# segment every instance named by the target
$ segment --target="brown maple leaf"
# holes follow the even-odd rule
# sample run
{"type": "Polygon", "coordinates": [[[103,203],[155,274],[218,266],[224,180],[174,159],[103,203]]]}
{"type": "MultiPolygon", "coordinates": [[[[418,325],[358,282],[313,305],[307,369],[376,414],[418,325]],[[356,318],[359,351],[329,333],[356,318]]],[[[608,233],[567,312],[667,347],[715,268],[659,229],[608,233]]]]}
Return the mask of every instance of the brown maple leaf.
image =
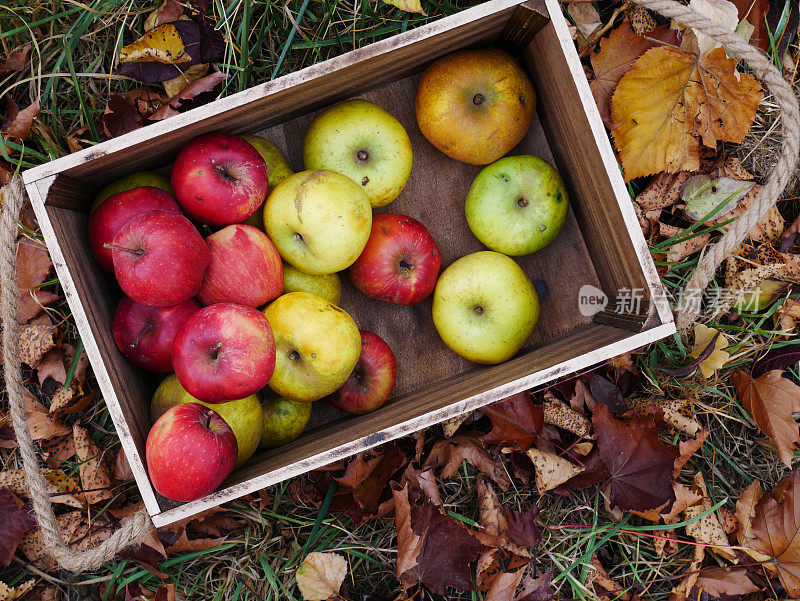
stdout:
{"type": "Polygon", "coordinates": [[[489,444],[512,443],[518,445],[520,450],[525,451],[535,442],[542,430],[544,422],[544,413],[541,405],[535,405],[527,392],[521,392],[485,407],[480,410],[492,421],[493,429],[480,439],[489,444]]]}
{"type": "Polygon", "coordinates": [[[800,597],[800,478],[796,469],[777,485],[772,495],[764,495],[755,505],[752,521],[752,538],[745,538],[745,545],[756,553],[772,559],[764,563],[765,568],[776,572],[782,584],[791,597],[800,597]]]}
{"type": "Polygon", "coordinates": [[[421,583],[435,593],[446,596],[448,586],[464,591],[473,589],[471,563],[477,560],[482,548],[480,541],[467,528],[426,500],[417,503],[410,497],[408,485],[401,488],[394,484],[392,488],[395,504],[398,551],[397,574],[404,586],[408,588],[421,583]]]}
{"type": "Polygon", "coordinates": [[[20,291],[19,322],[25,324],[41,312],[43,305],[51,304],[60,298],[51,292],[40,289],[41,284],[46,281],[50,273],[52,266],[45,244],[41,241],[25,238],[19,242],[17,253],[17,261],[18,283],[20,291]]]}
{"type": "Polygon", "coordinates": [[[701,592],[706,593],[709,597],[718,598],[725,596],[737,596],[750,594],[761,590],[747,577],[747,570],[743,568],[722,567],[718,568],[706,569],[701,571],[695,583],[695,590],[699,591],[697,597],[690,593],[690,599],[703,598],[701,592]]]}
{"type": "Polygon", "coordinates": [[[653,416],[642,416],[624,422],[614,418],[606,405],[598,403],[592,419],[596,436],[599,455],[610,475],[611,503],[624,510],[646,511],[674,501],[673,476],[673,465],[680,452],[676,445],[668,445],[659,440],[657,427],[653,416]]]}
{"type": "Polygon", "coordinates": [[[0,492],[0,566],[7,566],[11,561],[22,535],[36,524],[30,507],[21,501],[6,487],[1,487],[0,492]]]}
{"type": "Polygon", "coordinates": [[[511,483],[510,479],[503,466],[490,455],[477,438],[464,435],[458,435],[448,439],[437,441],[432,448],[424,464],[423,469],[432,469],[441,468],[439,476],[444,479],[452,478],[458,471],[463,461],[466,461],[488,476],[503,490],[507,490],[511,483]]]}
{"type": "Polygon", "coordinates": [[[800,387],[782,376],[782,370],[772,370],[754,379],[747,372],[739,371],[733,374],[732,379],[744,407],[753,418],[760,430],[775,442],[780,459],[787,467],[791,467],[795,446],[800,440],[800,434],[792,413],[800,410],[800,387]]]}

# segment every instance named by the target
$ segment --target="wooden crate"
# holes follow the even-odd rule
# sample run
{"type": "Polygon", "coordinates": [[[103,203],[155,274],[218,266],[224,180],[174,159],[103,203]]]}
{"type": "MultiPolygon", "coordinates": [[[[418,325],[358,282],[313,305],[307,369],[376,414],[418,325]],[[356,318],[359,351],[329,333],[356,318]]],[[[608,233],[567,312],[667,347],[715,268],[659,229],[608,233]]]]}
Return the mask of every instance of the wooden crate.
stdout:
{"type": "Polygon", "coordinates": [[[627,352],[676,332],[652,261],[557,0],[494,0],[428,25],[310,67],[24,172],[24,179],[58,275],[141,494],[156,525],[162,525],[530,388],[627,352]],[[428,226],[443,253],[443,268],[459,257],[482,248],[467,227],[463,209],[465,195],[479,168],[453,161],[432,147],[420,134],[412,111],[419,73],[433,60],[459,48],[489,46],[503,47],[519,58],[537,90],[537,115],[526,138],[511,154],[534,153],[556,164],[570,192],[571,211],[560,237],[542,251],[518,260],[531,279],[544,281],[550,293],[542,299],[541,320],[528,344],[515,358],[497,366],[478,366],[461,359],[442,344],[432,324],[430,300],[408,307],[385,304],[360,295],[344,277],[342,306],[352,314],[359,327],[376,332],[390,344],[398,358],[398,383],[393,399],[379,411],[360,417],[345,416],[323,401],[315,403],[312,420],[300,439],[277,449],[259,453],[210,496],[187,504],[172,503],[154,492],[144,467],[144,448],[149,426],[148,405],[158,380],[130,365],[116,349],[109,325],[120,294],[112,278],[96,266],[87,242],[87,211],[99,186],[140,168],[167,171],[180,146],[199,134],[215,130],[263,134],[277,144],[297,170],[301,170],[300,147],[305,128],[318,110],[350,97],[368,98],[392,112],[406,127],[414,149],[414,167],[407,187],[394,203],[380,210],[410,214],[428,226]],[[608,310],[587,318],[578,309],[578,291],[585,283],[604,290],[610,298],[608,310]],[[627,289],[641,292],[643,314],[615,312],[615,297],[627,289]]]}

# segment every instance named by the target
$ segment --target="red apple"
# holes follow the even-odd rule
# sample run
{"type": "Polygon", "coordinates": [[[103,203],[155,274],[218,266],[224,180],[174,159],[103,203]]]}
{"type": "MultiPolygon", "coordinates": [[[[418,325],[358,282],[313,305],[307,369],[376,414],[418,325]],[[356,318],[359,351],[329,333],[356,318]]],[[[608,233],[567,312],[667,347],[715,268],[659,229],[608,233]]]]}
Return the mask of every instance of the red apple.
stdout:
{"type": "Polygon", "coordinates": [[[103,269],[114,272],[112,251],[103,245],[112,243],[116,235],[123,226],[134,217],[153,210],[160,210],[181,214],[180,207],[172,196],[163,190],[148,186],[142,186],[114,194],[105,201],[89,217],[88,228],[90,248],[103,269]]]}
{"type": "Polygon", "coordinates": [[[264,232],[250,225],[234,224],[212,234],[205,239],[211,254],[211,261],[205,274],[198,298],[205,305],[227,302],[254,307],[259,307],[281,295],[284,287],[282,262],[277,248],[264,232]]]}
{"type": "Polygon", "coordinates": [[[125,296],[117,306],[112,323],[112,331],[117,347],[128,360],[145,370],[162,373],[173,371],[172,362],[172,348],[175,336],[187,319],[201,308],[193,298],[176,305],[160,307],[154,307],[136,302],[125,296]]]}
{"type": "Polygon", "coordinates": [[[214,132],[199,136],[184,146],[179,153],[172,168],[171,181],[177,201],[188,215],[197,221],[214,226],[221,226],[243,222],[250,218],[264,202],[268,188],[267,168],[264,159],[254,147],[241,137],[223,132],[214,132]]]}
{"type": "Polygon", "coordinates": [[[423,300],[433,292],[441,264],[441,254],[430,233],[419,221],[405,215],[384,213],[374,215],[369,239],[362,253],[349,270],[350,279],[359,290],[368,296],[385,301],[402,304],[412,304],[423,300]]]}
{"type": "Polygon", "coordinates": [[[112,243],[105,246],[113,250],[114,271],[121,289],[133,300],[146,305],[163,306],[179,304],[193,297],[199,292],[204,273],[210,261],[210,253],[204,240],[193,224],[184,216],[163,211],[152,211],[133,218],[119,230],[112,243]]]}
{"type": "Polygon", "coordinates": [[[373,411],[385,404],[394,389],[396,378],[396,362],[394,354],[386,342],[374,333],[360,330],[362,345],[358,361],[347,381],[329,399],[333,405],[349,413],[359,415],[373,411]]]}
{"type": "Polygon", "coordinates": [[[256,309],[230,303],[219,303],[203,308],[188,319],[176,336],[173,347],[173,365],[179,381],[189,394],[201,401],[209,403],[218,403],[246,397],[265,387],[273,374],[276,357],[275,343],[271,327],[265,316],[256,309]]]}
{"type": "Polygon", "coordinates": [[[174,406],[157,420],[149,432],[146,443],[146,459],[148,471],[153,486],[158,493],[174,501],[187,502],[201,498],[213,492],[231,472],[238,456],[238,448],[236,438],[231,428],[217,412],[198,403],[186,403],[174,406]]]}

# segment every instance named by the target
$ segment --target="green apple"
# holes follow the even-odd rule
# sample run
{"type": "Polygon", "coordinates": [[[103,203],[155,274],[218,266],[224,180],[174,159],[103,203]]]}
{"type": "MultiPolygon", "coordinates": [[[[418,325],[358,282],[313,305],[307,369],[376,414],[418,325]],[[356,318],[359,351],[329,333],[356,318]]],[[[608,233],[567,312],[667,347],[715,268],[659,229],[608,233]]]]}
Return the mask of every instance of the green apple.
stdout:
{"type": "Polygon", "coordinates": [[[310,419],[312,408],[312,403],[296,401],[282,397],[274,393],[268,393],[262,405],[264,420],[264,424],[259,446],[263,448],[273,448],[290,442],[300,436],[310,419]]]}
{"type": "Polygon", "coordinates": [[[341,298],[341,282],[338,274],[336,273],[321,275],[312,275],[305,273],[290,265],[284,262],[283,266],[284,284],[284,293],[295,292],[307,292],[318,295],[334,305],[339,305],[341,298]]]}
{"type": "MultiPolygon", "coordinates": [[[[283,180],[294,172],[288,161],[276,146],[270,141],[265,138],[258,136],[248,134],[240,136],[257,150],[264,160],[267,166],[268,180],[268,189],[267,196],[283,180]]],[[[263,208],[259,208],[245,223],[264,230],[263,213],[263,208]]]]}
{"type": "Polygon", "coordinates": [[[282,258],[288,263],[308,274],[321,275],[337,272],[347,268],[356,260],[363,250],[370,235],[372,219],[371,207],[366,194],[359,185],[343,174],[329,170],[320,169],[301,172],[290,176],[280,183],[268,197],[264,209],[264,221],[265,231],[275,244],[282,258]]]}
{"type": "Polygon", "coordinates": [[[238,468],[252,456],[258,447],[263,427],[263,413],[259,399],[255,394],[241,399],[219,403],[203,403],[188,393],[179,382],[176,374],[170,374],[158,387],[153,396],[150,410],[152,423],[154,422],[169,409],[180,404],[193,402],[201,404],[214,410],[225,420],[234,432],[238,446],[238,457],[234,468],[238,468]]]}
{"type": "Polygon", "coordinates": [[[308,127],[303,142],[303,161],[306,169],[330,169],[345,174],[361,186],[366,193],[373,207],[385,206],[391,202],[401,193],[409,178],[412,166],[412,148],[407,132],[399,121],[380,106],[365,100],[354,99],[337,104],[325,110],[315,117],[308,127]]]}
{"type": "Polygon", "coordinates": [[[733,304],[732,308],[739,313],[746,312],[758,312],[763,310],[770,306],[776,300],[778,296],[785,293],[788,287],[788,283],[772,279],[766,279],[757,286],[744,291],[743,295],[733,304]]]}
{"type": "Polygon", "coordinates": [[[90,209],[90,214],[94,212],[107,198],[116,193],[142,186],[149,186],[162,189],[170,194],[174,194],[169,177],[159,173],[147,171],[140,171],[129,174],[110,183],[101,190],[96,197],[90,209]]]}
{"type": "Polygon", "coordinates": [[[341,387],[347,379],[358,361],[361,350],[361,336],[357,326],[349,314],[337,306],[316,295],[306,292],[291,292],[280,297],[267,306],[263,311],[271,326],[275,340],[276,352],[275,370],[268,386],[278,394],[295,401],[311,402],[324,397],[341,387]]]}
{"type": "Polygon", "coordinates": [[[465,256],[451,264],[440,276],[434,291],[432,311],[434,324],[441,338],[451,350],[473,362],[487,364],[501,363],[516,354],[530,337],[539,317],[538,297],[530,280],[514,260],[505,255],[491,251],[482,251],[465,256]]]}
{"type": "Polygon", "coordinates": [[[488,248],[508,255],[517,256],[529,254],[539,250],[551,242],[557,237],[565,222],[568,210],[568,198],[565,186],[558,172],[544,160],[531,154],[505,157],[487,166],[477,175],[468,193],[465,206],[467,222],[474,235],[488,248]]]}

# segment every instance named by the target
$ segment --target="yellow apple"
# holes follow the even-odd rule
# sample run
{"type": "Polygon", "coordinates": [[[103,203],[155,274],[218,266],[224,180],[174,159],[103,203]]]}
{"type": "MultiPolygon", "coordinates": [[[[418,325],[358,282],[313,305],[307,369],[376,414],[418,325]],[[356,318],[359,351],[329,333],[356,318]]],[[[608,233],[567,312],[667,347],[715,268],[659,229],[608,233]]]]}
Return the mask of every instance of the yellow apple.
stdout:
{"type": "Polygon", "coordinates": [[[143,186],[149,186],[159,188],[173,195],[173,190],[169,177],[159,173],[147,171],[139,171],[127,175],[112,182],[103,188],[97,195],[90,209],[90,214],[94,212],[107,198],[116,193],[143,186]]]}
{"type": "Polygon", "coordinates": [[[347,268],[356,260],[363,250],[370,235],[372,220],[372,212],[368,197],[359,185],[343,174],[329,170],[320,169],[297,173],[286,178],[267,198],[264,209],[264,224],[266,232],[275,244],[283,260],[306,273],[316,275],[330,274],[347,268]]]}
{"type": "MultiPolygon", "coordinates": [[[[268,189],[267,196],[283,180],[294,172],[287,159],[273,143],[265,138],[254,135],[246,134],[241,136],[257,150],[264,160],[267,166],[268,180],[268,189]]],[[[255,226],[262,230],[264,229],[263,212],[263,205],[244,223],[255,226]]]]}
{"type": "Polygon", "coordinates": [[[339,305],[341,298],[341,282],[338,274],[336,273],[321,275],[312,275],[305,273],[294,267],[284,262],[283,266],[284,284],[284,293],[295,292],[307,292],[318,295],[334,305],[339,305]]]}
{"type": "Polygon", "coordinates": [[[343,173],[363,187],[373,207],[385,206],[394,200],[404,188],[410,175],[412,166],[412,148],[407,132],[399,121],[380,106],[366,100],[352,99],[335,105],[325,110],[315,117],[308,127],[303,142],[303,161],[306,169],[326,168],[343,173]]]}
{"type": "Polygon", "coordinates": [[[276,347],[276,364],[269,386],[274,392],[291,400],[309,402],[322,398],[338,389],[347,379],[358,361],[361,349],[361,336],[357,326],[349,314],[337,306],[316,295],[306,292],[291,292],[280,297],[267,306],[263,311],[272,328],[276,347]]]}
{"type": "Polygon", "coordinates": [[[463,50],[444,56],[432,64],[421,76],[416,101],[416,116],[421,133],[436,147],[450,157],[469,164],[482,165],[492,163],[506,154],[524,138],[532,120],[535,108],[535,92],[527,75],[513,57],[503,50],[491,49],[463,50]]]}
{"type": "Polygon", "coordinates": [[[219,403],[203,403],[188,393],[179,382],[175,374],[170,374],[159,386],[154,393],[151,404],[151,421],[154,422],[169,409],[177,405],[185,403],[198,403],[212,409],[218,413],[232,429],[237,441],[238,449],[238,457],[234,468],[238,468],[252,456],[258,447],[262,432],[264,416],[259,399],[255,394],[241,399],[219,403]]]}

